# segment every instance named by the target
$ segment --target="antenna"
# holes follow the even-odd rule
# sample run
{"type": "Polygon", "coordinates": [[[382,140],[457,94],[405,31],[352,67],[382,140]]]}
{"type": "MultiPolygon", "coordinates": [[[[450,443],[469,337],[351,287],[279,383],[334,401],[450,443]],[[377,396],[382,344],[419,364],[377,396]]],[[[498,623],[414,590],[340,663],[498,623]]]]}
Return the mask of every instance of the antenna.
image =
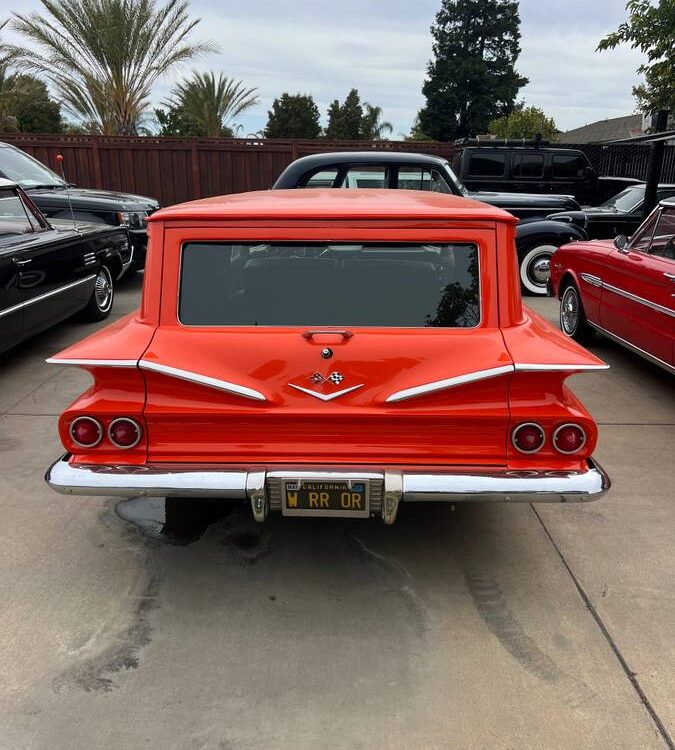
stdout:
{"type": "Polygon", "coordinates": [[[64,165],[64,157],[60,152],[56,156],[56,160],[59,164],[62,176],[65,183],[69,207],[73,223],[73,227],[76,232],[78,231],[78,228],[72,206],[71,198],[69,188],[69,184],[65,174],[64,165]]]}

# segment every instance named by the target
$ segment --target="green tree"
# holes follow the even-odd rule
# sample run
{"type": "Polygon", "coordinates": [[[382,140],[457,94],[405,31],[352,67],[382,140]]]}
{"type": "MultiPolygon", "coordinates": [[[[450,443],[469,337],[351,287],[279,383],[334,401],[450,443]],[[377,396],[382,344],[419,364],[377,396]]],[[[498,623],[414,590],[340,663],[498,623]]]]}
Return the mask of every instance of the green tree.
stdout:
{"type": "Polygon", "coordinates": [[[361,128],[361,137],[368,140],[382,140],[385,134],[391,134],[393,130],[393,126],[390,122],[382,120],[382,108],[365,102],[361,128]]]}
{"type": "Polygon", "coordinates": [[[268,119],[265,131],[265,138],[292,138],[311,139],[316,138],[321,134],[320,117],[319,110],[312,96],[300,94],[292,95],[285,93],[280,97],[274,100],[272,108],[268,113],[268,119]]]}
{"type": "Polygon", "coordinates": [[[658,0],[655,6],[648,0],[630,0],[625,5],[630,17],[619,28],[600,41],[597,50],[602,51],[615,48],[622,44],[629,44],[631,48],[640,50],[647,58],[647,62],[638,67],[638,73],[643,74],[646,82],[633,88],[633,93],[637,100],[640,109],[645,112],[652,112],[663,109],[675,112],[675,0],[658,0]]]}
{"type": "Polygon", "coordinates": [[[559,131],[553,119],[546,116],[543,110],[533,106],[527,107],[521,106],[510,114],[494,120],[489,125],[488,132],[500,138],[517,139],[533,139],[539,134],[543,140],[553,141],[557,140],[559,131]]]}
{"type": "Polygon", "coordinates": [[[433,40],[433,59],[428,63],[427,76],[422,91],[426,99],[426,104],[419,113],[419,130],[434,140],[449,140],[485,132],[491,120],[510,114],[514,110],[517,93],[529,80],[516,73],[515,64],[520,52],[520,20],[517,0],[442,0],[442,6],[431,29],[433,40]]]}
{"type": "Polygon", "coordinates": [[[214,72],[204,73],[194,72],[190,78],[175,85],[169,98],[164,104],[166,110],[154,110],[164,135],[192,135],[210,137],[232,137],[234,132],[232,122],[233,118],[258,103],[257,89],[247,89],[241,81],[228,78],[221,73],[216,80],[214,72]]]}
{"type": "Polygon", "coordinates": [[[336,98],[328,108],[328,125],[325,133],[327,138],[347,140],[357,140],[363,137],[362,132],[364,116],[363,108],[357,89],[352,89],[347,96],[342,106],[336,98]]]}
{"type": "Polygon", "coordinates": [[[13,75],[0,82],[0,98],[3,108],[16,119],[17,128],[19,132],[32,133],[54,133],[61,132],[62,126],[59,103],[50,98],[46,85],[41,81],[31,76],[25,75],[13,75]]]}
{"type": "Polygon", "coordinates": [[[325,137],[333,139],[344,138],[344,127],[342,109],[339,100],[335,99],[329,106],[327,113],[328,117],[328,124],[325,133],[325,137]]]}
{"type": "Polygon", "coordinates": [[[169,0],[165,5],[157,5],[155,0],[40,0],[41,11],[28,14],[14,13],[12,28],[26,38],[28,47],[8,45],[8,52],[17,58],[17,65],[24,71],[40,74],[54,87],[64,107],[78,119],[89,122],[102,134],[135,134],[147,106],[152,86],[175,65],[215,49],[213,43],[191,42],[191,35],[200,20],[189,18],[189,0],[169,0]]]}

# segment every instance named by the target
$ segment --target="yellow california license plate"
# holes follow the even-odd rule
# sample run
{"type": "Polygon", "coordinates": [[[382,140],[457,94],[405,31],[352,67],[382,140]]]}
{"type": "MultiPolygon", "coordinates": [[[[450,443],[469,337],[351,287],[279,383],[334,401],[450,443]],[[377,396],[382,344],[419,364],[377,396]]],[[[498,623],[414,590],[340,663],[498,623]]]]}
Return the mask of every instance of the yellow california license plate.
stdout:
{"type": "Polygon", "coordinates": [[[284,482],[284,487],[282,495],[282,511],[284,515],[310,516],[347,517],[369,517],[369,503],[368,482],[363,480],[338,480],[334,481],[316,480],[290,480],[284,482]]]}

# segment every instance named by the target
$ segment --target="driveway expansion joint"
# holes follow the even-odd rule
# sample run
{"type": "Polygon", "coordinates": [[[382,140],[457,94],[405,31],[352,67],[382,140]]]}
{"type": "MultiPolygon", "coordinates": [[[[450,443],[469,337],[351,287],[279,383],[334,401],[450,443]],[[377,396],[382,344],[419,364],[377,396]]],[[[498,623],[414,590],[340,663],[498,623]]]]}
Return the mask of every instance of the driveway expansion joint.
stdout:
{"type": "Polygon", "coordinates": [[[618,645],[609,632],[600,615],[561,551],[534,505],[530,503],[530,507],[554,549],[595,622],[614,654],[640,700],[653,722],[658,733],[669,750],[675,750],[675,743],[639,682],[636,672],[632,670],[626,661],[618,645]]]}

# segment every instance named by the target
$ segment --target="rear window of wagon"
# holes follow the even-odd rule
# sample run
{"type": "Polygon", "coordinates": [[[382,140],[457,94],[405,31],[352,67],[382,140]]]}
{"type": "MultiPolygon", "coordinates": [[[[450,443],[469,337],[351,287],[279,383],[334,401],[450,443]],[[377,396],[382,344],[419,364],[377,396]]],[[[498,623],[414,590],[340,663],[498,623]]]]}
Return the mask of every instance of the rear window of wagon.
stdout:
{"type": "Polygon", "coordinates": [[[182,246],[178,319],[186,326],[357,326],[470,328],[480,324],[479,250],[475,244],[374,244],[322,243],[306,244],[284,243],[238,244],[192,242],[182,246]]]}

